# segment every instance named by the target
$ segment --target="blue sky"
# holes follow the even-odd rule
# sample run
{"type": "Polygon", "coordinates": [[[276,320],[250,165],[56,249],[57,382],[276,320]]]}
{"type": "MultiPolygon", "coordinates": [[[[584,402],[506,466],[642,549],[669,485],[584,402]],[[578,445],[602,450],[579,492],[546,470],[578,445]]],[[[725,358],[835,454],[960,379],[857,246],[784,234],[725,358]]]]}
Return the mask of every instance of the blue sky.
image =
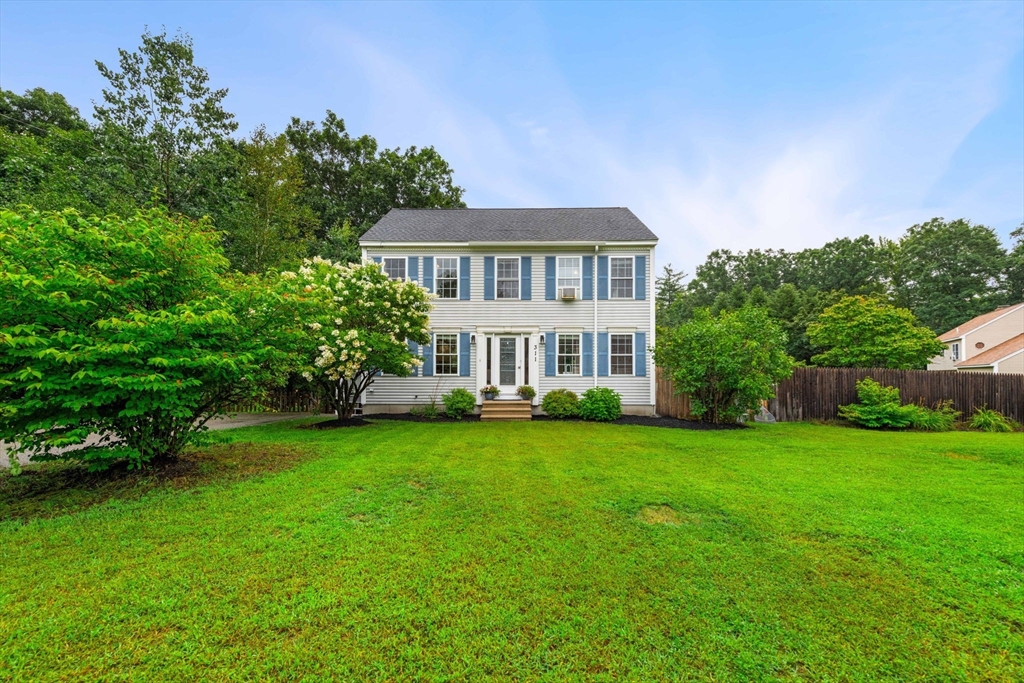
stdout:
{"type": "Polygon", "coordinates": [[[628,206],[661,237],[658,262],[670,261],[690,272],[712,248],[804,248],[844,235],[898,236],[907,226],[936,216],[969,218],[1006,234],[1024,219],[1024,2],[900,3],[531,4],[269,3],[31,3],[0,1],[0,86],[15,92],[38,86],[63,93],[86,114],[104,85],[92,61],[116,63],[118,47],[135,48],[145,25],[189,32],[214,87],[229,87],[228,105],[245,133],[261,123],[281,132],[291,116],[320,121],[328,107],[344,118],[352,134],[372,133],[384,146],[433,145],[451,162],[470,207],[628,206]]]}

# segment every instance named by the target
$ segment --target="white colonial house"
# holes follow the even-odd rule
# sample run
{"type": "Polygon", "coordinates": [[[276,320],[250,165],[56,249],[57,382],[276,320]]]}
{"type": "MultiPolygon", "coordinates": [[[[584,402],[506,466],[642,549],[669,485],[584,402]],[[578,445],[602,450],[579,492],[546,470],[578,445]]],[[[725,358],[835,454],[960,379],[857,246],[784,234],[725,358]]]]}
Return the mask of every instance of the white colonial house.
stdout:
{"type": "Polygon", "coordinates": [[[611,387],[622,395],[623,411],[628,414],[654,414],[655,380],[650,349],[654,343],[654,259],[657,237],[627,208],[566,208],[558,209],[393,209],[360,239],[363,258],[378,261],[391,278],[414,280],[435,294],[431,318],[432,345],[412,349],[425,360],[413,377],[379,376],[364,394],[363,413],[403,412],[428,403],[454,387],[465,387],[482,403],[481,387],[498,385],[501,398],[515,399],[517,387],[527,384],[536,390],[532,411],[537,412],[545,393],[561,387],[579,394],[593,386],[611,387]]]}

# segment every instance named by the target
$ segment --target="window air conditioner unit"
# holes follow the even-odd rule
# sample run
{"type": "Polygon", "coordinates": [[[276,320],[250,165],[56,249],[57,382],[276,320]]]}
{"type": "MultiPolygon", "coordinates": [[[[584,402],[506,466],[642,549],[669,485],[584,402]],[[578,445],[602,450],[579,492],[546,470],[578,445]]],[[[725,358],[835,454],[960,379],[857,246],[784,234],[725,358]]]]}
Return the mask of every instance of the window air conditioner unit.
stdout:
{"type": "Polygon", "coordinates": [[[573,300],[576,298],[575,291],[575,287],[564,287],[559,289],[559,298],[563,300],[573,300]]]}

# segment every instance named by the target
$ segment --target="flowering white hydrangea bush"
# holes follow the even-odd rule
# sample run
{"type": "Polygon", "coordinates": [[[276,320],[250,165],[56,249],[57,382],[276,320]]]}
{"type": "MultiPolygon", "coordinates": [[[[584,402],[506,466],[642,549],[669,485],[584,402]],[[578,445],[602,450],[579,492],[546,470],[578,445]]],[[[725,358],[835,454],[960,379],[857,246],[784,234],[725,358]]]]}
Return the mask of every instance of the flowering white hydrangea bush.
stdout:
{"type": "Polygon", "coordinates": [[[325,397],[336,408],[341,419],[350,418],[360,396],[380,371],[405,377],[423,360],[410,352],[408,341],[424,344],[430,343],[429,317],[431,294],[415,282],[390,280],[377,263],[370,262],[343,264],[316,257],[305,261],[297,273],[286,272],[281,275],[291,285],[295,295],[307,301],[307,319],[302,321],[309,334],[308,362],[302,376],[321,389],[325,397]]]}

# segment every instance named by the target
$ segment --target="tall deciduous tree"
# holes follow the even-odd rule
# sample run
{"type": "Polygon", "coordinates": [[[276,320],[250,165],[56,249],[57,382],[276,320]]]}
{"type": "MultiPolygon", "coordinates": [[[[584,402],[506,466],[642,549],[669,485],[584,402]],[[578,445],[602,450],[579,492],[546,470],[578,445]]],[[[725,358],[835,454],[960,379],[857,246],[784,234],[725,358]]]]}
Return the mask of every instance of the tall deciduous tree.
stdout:
{"type": "Polygon", "coordinates": [[[42,88],[35,88],[27,91],[21,97],[12,91],[0,90],[0,128],[13,133],[41,136],[45,136],[53,129],[68,131],[89,131],[89,125],[81,116],[77,108],[70,105],[64,96],[56,92],[49,92],[42,88]]]}
{"type": "Polygon", "coordinates": [[[207,421],[235,402],[256,398],[269,386],[282,383],[296,364],[301,341],[292,298],[279,295],[274,283],[230,273],[216,232],[204,221],[170,218],[163,209],[127,217],[85,218],[72,210],[54,213],[0,211],[0,406],[0,439],[17,443],[35,459],[79,459],[100,470],[116,459],[127,458],[133,466],[176,457],[188,444],[196,443],[207,421]],[[99,435],[98,442],[85,445],[89,434],[99,435]]]}
{"type": "Polygon", "coordinates": [[[673,380],[676,390],[690,394],[691,411],[702,420],[713,422],[734,422],[744,411],[757,409],[762,401],[772,397],[774,385],[791,374],[794,360],[785,353],[786,335],[763,308],[748,306],[736,311],[724,311],[714,317],[708,309],[699,309],[690,320],[675,328],[659,330],[654,354],[657,365],[667,369],[673,380]]]}
{"type": "Polygon", "coordinates": [[[813,356],[812,361],[820,366],[914,369],[923,369],[928,360],[942,353],[945,347],[930,329],[921,325],[910,310],[896,307],[880,299],[861,296],[846,297],[823,311],[815,322],[808,325],[807,334],[812,344],[823,349],[823,353],[813,356]]]}
{"type": "Polygon", "coordinates": [[[1005,303],[1012,304],[1024,302],[1024,222],[1009,235],[1016,241],[1008,255],[1005,273],[1005,303]]]}
{"type": "Polygon", "coordinates": [[[39,209],[52,210],[75,207],[86,213],[100,214],[132,208],[132,203],[117,193],[110,181],[122,172],[118,165],[107,163],[88,124],[61,94],[36,88],[20,96],[8,91],[0,91],[0,206],[12,208],[21,205],[31,205],[39,209]]]}
{"type": "Polygon", "coordinates": [[[882,289],[878,244],[867,235],[856,238],[840,238],[829,242],[819,248],[801,250],[794,255],[795,271],[794,283],[803,289],[813,288],[822,291],[843,291],[849,294],[879,293],[882,289]]]}
{"type": "Polygon", "coordinates": [[[129,172],[130,185],[123,189],[141,204],[149,201],[155,192],[161,203],[173,211],[197,217],[209,212],[207,207],[219,200],[226,168],[233,164],[232,147],[226,143],[238,125],[222,105],[228,89],[210,89],[208,71],[195,64],[192,40],[186,33],[170,38],[163,32],[157,35],[147,31],[138,50],[133,53],[119,48],[119,71],[97,61],[96,65],[110,86],[103,89],[102,103],[95,104],[95,116],[99,123],[98,133],[105,152],[117,158],[129,172]]]}
{"type": "Polygon", "coordinates": [[[354,139],[349,134],[342,119],[329,110],[321,125],[293,118],[285,133],[302,163],[306,201],[319,217],[321,240],[330,239],[334,244],[324,246],[352,261],[358,254],[357,239],[392,208],[458,208],[466,206],[462,201],[463,189],[454,183],[452,169],[433,147],[379,150],[377,141],[367,134],[354,139]]]}
{"type": "Polygon", "coordinates": [[[965,219],[946,221],[940,217],[924,223],[912,226],[901,239],[899,249],[909,307],[920,320],[935,333],[941,333],[971,318],[991,310],[1000,302],[1001,278],[1006,262],[1006,254],[995,232],[986,226],[973,224],[965,219]]]}
{"type": "Polygon", "coordinates": [[[312,211],[300,201],[303,185],[300,162],[292,152],[284,135],[272,136],[260,125],[240,147],[240,172],[238,176],[239,193],[231,210],[221,219],[221,226],[226,232],[226,252],[234,267],[243,272],[261,273],[270,268],[301,260],[305,256],[316,226],[316,218],[312,211]]]}

